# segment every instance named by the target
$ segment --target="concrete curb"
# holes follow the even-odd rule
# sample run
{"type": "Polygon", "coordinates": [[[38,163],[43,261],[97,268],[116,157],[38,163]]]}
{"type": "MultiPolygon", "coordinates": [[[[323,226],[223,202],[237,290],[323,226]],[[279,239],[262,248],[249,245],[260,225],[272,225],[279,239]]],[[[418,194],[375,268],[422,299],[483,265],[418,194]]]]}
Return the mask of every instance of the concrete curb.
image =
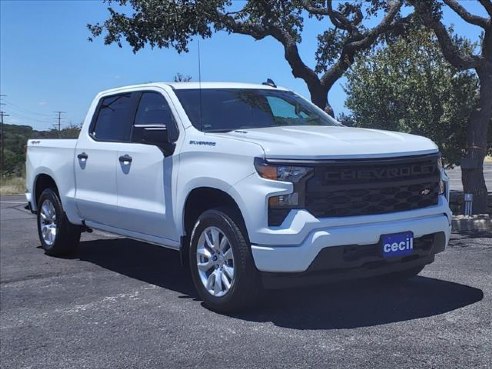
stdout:
{"type": "Polygon", "coordinates": [[[476,231],[480,232],[487,231],[492,231],[492,220],[488,214],[482,214],[478,215],[468,216],[461,215],[457,216],[453,216],[452,225],[452,231],[455,232],[476,231]]]}

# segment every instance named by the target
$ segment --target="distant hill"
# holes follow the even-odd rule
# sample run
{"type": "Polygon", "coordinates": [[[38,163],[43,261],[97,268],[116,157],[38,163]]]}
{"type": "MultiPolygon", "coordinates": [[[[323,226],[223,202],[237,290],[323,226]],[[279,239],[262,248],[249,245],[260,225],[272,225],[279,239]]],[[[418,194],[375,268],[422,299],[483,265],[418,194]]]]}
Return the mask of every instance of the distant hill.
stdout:
{"type": "Polygon", "coordinates": [[[0,169],[0,173],[2,177],[9,176],[24,176],[25,155],[27,140],[30,139],[43,138],[47,139],[68,138],[77,138],[80,131],[80,126],[72,125],[59,131],[54,129],[46,131],[39,131],[35,130],[30,126],[22,125],[3,124],[3,143],[5,147],[0,147],[0,156],[3,152],[3,165],[0,169]]]}

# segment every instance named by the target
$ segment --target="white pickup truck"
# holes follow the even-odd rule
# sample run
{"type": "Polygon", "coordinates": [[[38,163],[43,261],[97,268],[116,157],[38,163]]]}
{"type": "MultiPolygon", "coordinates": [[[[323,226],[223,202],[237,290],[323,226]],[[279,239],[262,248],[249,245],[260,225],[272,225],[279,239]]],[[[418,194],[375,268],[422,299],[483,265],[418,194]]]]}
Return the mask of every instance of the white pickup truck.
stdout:
{"type": "Polygon", "coordinates": [[[209,308],[219,311],[233,311],[249,305],[261,289],[331,280],[385,275],[389,278],[404,278],[416,275],[446,247],[450,234],[451,213],[448,204],[449,189],[436,144],[425,138],[403,133],[345,127],[303,98],[290,91],[271,84],[255,85],[235,83],[152,83],[109,90],[98,94],[91,105],[77,140],[29,140],[27,155],[27,199],[32,212],[36,213],[40,242],[48,255],[58,255],[73,251],[78,245],[81,231],[98,229],[178,250],[189,264],[193,281],[200,296],[209,308]]]}

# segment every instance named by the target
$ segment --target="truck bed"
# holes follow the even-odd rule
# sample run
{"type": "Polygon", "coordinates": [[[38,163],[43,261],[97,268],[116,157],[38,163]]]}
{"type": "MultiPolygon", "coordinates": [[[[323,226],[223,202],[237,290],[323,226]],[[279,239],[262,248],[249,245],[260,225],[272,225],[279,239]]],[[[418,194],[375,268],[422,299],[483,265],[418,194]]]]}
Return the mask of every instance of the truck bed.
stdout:
{"type": "MultiPolygon", "coordinates": [[[[26,166],[26,187],[29,193],[35,193],[36,189],[30,188],[35,182],[34,180],[38,173],[43,173],[52,177],[55,181],[61,194],[68,196],[74,196],[75,187],[74,178],[74,170],[73,168],[75,148],[77,143],[77,139],[34,139],[28,141],[27,145],[26,166]]],[[[37,204],[33,204],[34,209],[37,204]]]]}

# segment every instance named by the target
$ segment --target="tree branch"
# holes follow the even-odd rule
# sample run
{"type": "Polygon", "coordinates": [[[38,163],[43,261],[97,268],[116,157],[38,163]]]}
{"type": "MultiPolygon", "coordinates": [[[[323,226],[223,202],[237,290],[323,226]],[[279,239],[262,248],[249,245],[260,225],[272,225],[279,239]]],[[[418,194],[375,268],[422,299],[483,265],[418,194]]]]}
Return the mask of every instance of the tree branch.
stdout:
{"type": "Polygon", "coordinates": [[[281,43],[284,47],[284,55],[292,70],[292,74],[297,78],[302,78],[307,84],[310,90],[321,83],[316,73],[303,62],[300,56],[296,42],[287,32],[278,27],[270,26],[269,28],[271,36],[281,43]]]}
{"type": "Polygon", "coordinates": [[[315,7],[310,0],[304,0],[303,2],[303,6],[305,10],[312,14],[318,15],[322,15],[326,16],[329,15],[329,10],[326,8],[319,7],[315,7]]]}
{"type": "MultiPolygon", "coordinates": [[[[470,13],[455,0],[442,0],[447,5],[463,19],[467,22],[483,28],[486,28],[488,24],[488,20],[487,19],[470,13]]],[[[481,0],[485,3],[487,1],[481,0]]],[[[488,3],[491,7],[492,4],[488,3]]]]}
{"type": "Polygon", "coordinates": [[[310,0],[303,0],[303,6],[305,10],[312,14],[328,16],[333,25],[337,28],[342,29],[354,34],[360,34],[360,32],[356,26],[360,23],[362,19],[362,15],[360,11],[356,12],[356,16],[354,22],[352,22],[346,17],[341,13],[333,9],[332,0],[327,0],[327,8],[322,8],[313,6],[310,0]]]}
{"type": "Polygon", "coordinates": [[[310,90],[321,83],[316,73],[303,62],[299,54],[296,42],[287,31],[283,30],[279,26],[271,24],[267,25],[263,25],[247,23],[240,21],[226,14],[218,13],[218,17],[226,28],[232,32],[251,36],[258,40],[271,36],[281,43],[284,48],[285,58],[292,69],[292,74],[297,78],[302,78],[306,83],[310,90]]]}
{"type": "Polygon", "coordinates": [[[370,46],[380,34],[384,33],[392,27],[392,22],[398,13],[402,5],[402,1],[398,0],[393,2],[385,16],[379,24],[375,27],[368,31],[363,39],[351,43],[350,48],[354,48],[355,50],[359,50],[364,49],[370,46]]]}
{"type": "Polygon", "coordinates": [[[488,0],[479,0],[479,1],[486,10],[491,17],[492,17],[492,2],[488,0]]]}
{"type": "Polygon", "coordinates": [[[270,34],[265,27],[257,24],[253,24],[249,23],[241,22],[235,19],[235,18],[228,14],[217,12],[217,17],[225,28],[231,32],[251,36],[256,40],[260,40],[270,35],[270,34]]]}
{"type": "Polygon", "coordinates": [[[402,0],[397,0],[399,1],[392,2],[388,11],[380,23],[369,31],[359,37],[350,39],[346,43],[343,48],[340,56],[337,62],[325,73],[321,79],[321,84],[329,89],[344,73],[353,63],[356,52],[369,48],[372,45],[378,36],[396,25],[396,23],[392,23],[399,11],[402,5],[402,0]]]}
{"type": "Polygon", "coordinates": [[[461,55],[459,51],[454,44],[446,28],[441,21],[433,16],[431,4],[427,2],[417,0],[413,0],[412,3],[416,11],[425,25],[433,30],[437,38],[444,56],[449,63],[459,70],[463,70],[475,68],[479,65],[479,57],[472,55],[461,55]]]}

